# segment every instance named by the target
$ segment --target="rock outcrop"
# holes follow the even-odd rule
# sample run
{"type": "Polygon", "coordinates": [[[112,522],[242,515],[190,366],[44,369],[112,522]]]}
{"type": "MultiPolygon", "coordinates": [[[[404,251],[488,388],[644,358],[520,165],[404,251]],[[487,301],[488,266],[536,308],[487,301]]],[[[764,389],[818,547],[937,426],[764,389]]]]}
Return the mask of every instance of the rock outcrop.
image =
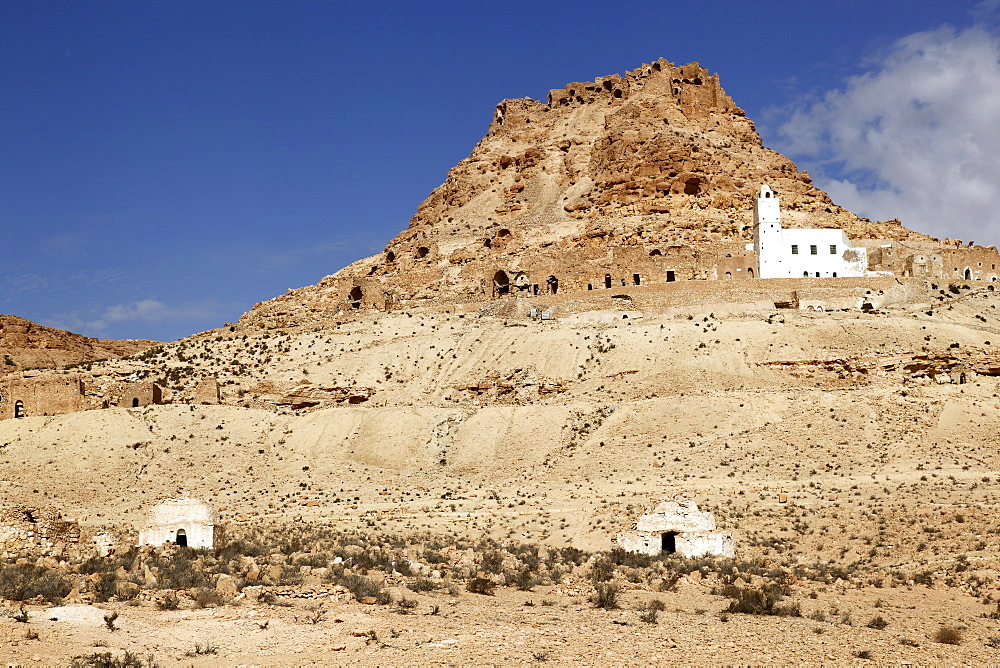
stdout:
{"type": "Polygon", "coordinates": [[[28,369],[53,368],[86,363],[109,358],[117,358],[141,352],[159,344],[158,342],[138,340],[101,340],[38,324],[16,316],[0,314],[0,376],[28,369]]]}
{"type": "Polygon", "coordinates": [[[763,146],[754,124],[723,90],[718,77],[695,63],[676,66],[662,59],[621,75],[612,75],[551,90],[545,102],[526,98],[498,103],[487,134],[418,208],[407,229],[396,236],[381,254],[359,260],[315,285],[258,305],[240,323],[281,326],[354,309],[389,309],[406,304],[482,301],[507,293],[544,294],[678,280],[719,278],[720,258],[733,258],[738,265],[751,238],[749,211],[760,184],[768,183],[781,195],[786,226],[844,228],[852,239],[931,240],[907,229],[896,220],[879,223],[860,218],[833,203],[791,160],[763,146]]]}

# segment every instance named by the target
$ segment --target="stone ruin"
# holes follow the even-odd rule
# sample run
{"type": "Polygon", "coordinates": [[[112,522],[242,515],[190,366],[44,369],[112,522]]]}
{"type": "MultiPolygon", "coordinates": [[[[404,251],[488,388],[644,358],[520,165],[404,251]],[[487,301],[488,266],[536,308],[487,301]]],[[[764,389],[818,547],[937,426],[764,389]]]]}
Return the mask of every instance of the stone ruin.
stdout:
{"type": "Polygon", "coordinates": [[[64,520],[59,512],[52,509],[38,509],[20,505],[0,507],[0,558],[7,559],[21,557],[32,552],[50,556],[59,556],[75,552],[81,540],[81,528],[76,522],[64,520]]]}
{"type": "Polygon", "coordinates": [[[223,530],[218,521],[216,513],[208,504],[193,498],[184,497],[161,501],[150,510],[145,524],[139,533],[138,546],[148,545],[159,546],[169,543],[194,548],[212,548],[223,544],[223,530]]]}
{"type": "Polygon", "coordinates": [[[714,556],[734,557],[734,540],[731,533],[716,530],[716,520],[711,513],[698,510],[697,505],[692,500],[660,502],[651,512],[644,513],[637,522],[634,530],[618,534],[616,541],[619,547],[629,552],[653,555],[664,553],[680,555],[687,558],[714,556]]]}
{"type": "Polygon", "coordinates": [[[118,403],[119,407],[134,408],[158,404],[162,403],[162,391],[160,387],[154,383],[150,382],[134,382],[128,384],[125,389],[121,398],[118,403]]]}

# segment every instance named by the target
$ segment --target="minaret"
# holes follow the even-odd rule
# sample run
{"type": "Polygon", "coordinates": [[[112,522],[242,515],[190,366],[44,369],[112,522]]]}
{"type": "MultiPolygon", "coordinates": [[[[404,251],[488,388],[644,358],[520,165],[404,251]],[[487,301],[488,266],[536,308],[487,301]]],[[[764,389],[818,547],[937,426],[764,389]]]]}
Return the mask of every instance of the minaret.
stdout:
{"type": "Polygon", "coordinates": [[[757,257],[757,278],[771,278],[783,275],[780,270],[782,248],[781,239],[780,204],[779,200],[768,185],[762,185],[753,212],[753,237],[754,247],[757,257]]]}

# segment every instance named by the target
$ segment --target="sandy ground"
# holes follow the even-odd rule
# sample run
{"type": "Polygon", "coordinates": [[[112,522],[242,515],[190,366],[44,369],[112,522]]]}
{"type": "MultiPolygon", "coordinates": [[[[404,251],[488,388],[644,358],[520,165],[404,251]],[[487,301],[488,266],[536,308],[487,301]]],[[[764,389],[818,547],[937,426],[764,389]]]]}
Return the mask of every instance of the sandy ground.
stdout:
{"type": "Polygon", "coordinates": [[[523,323],[443,314],[375,315],[344,323],[252,337],[201,337],[167,347],[160,358],[94,367],[109,375],[193,367],[182,383],[215,374],[236,406],[165,405],[0,422],[0,502],[55,507],[89,527],[134,531],[155,499],[183,494],[210,500],[232,532],[260,524],[311,525],[402,535],[421,532],[608,551],[615,535],[661,498],[693,498],[736,536],[737,559],[860,566],[851,582],[792,584],[803,618],[717,615],[728,602],[687,575],[674,593],[631,584],[620,611],[597,610],[587,600],[594,588],[583,578],[525,592],[501,587],[494,598],[468,592],[417,594],[413,614],[347,600],[288,598],[289,607],[243,600],[221,607],[163,612],[148,601],[100,604],[119,613],[117,632],[103,628],[103,613],[29,606],[30,624],[0,617],[1,657],[13,665],[63,664],[74,655],[126,649],[166,665],[254,664],[558,662],[572,663],[859,663],[864,651],[876,662],[981,663],[995,660],[998,621],[985,617],[1000,599],[999,526],[992,513],[1000,494],[1000,389],[997,376],[970,374],[964,385],[900,361],[931,353],[973,362],[994,356],[1000,344],[995,292],[925,315],[921,312],[804,314],[785,312],[781,323],[764,313],[739,317],[652,317],[626,324],[523,323]],[[254,407],[253,397],[276,396],[305,382],[313,387],[374,387],[365,403],[300,410],[254,407]],[[637,604],[655,596],[667,604],[655,625],[640,621],[637,604]],[[961,645],[931,640],[942,624],[962,629],[961,645]],[[327,614],[313,625],[308,606],[323,600],[327,614]],[[218,654],[185,656],[197,643],[216,646],[218,654]],[[878,614],[890,623],[883,631],[864,626],[878,614]],[[920,572],[932,572],[926,584],[906,583],[920,572]]]}

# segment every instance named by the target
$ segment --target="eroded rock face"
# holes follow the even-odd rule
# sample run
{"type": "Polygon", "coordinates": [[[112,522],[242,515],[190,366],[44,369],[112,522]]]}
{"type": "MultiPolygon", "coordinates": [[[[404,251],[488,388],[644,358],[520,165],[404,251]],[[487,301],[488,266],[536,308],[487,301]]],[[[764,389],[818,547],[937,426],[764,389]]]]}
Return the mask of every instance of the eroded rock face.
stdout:
{"type": "Polygon", "coordinates": [[[21,371],[25,369],[50,368],[72,364],[80,364],[97,360],[121,357],[141,352],[159,344],[151,341],[129,340],[100,340],[41,325],[19,317],[0,314],[0,376],[21,371]]]}
{"type": "Polygon", "coordinates": [[[567,85],[551,91],[544,103],[529,98],[506,100],[497,105],[487,134],[418,208],[407,229],[394,238],[382,253],[356,262],[315,285],[258,305],[240,324],[279,326],[358,309],[389,309],[410,304],[488,300],[505,294],[544,295],[679,280],[722,278],[719,267],[727,262],[745,274],[753,259],[745,256],[750,236],[750,210],[760,184],[768,184],[781,196],[786,227],[841,227],[854,239],[930,240],[895,221],[874,224],[838,206],[786,157],[763,146],[753,123],[723,90],[718,77],[695,63],[676,66],[662,59],[625,73],[567,85]]]}

